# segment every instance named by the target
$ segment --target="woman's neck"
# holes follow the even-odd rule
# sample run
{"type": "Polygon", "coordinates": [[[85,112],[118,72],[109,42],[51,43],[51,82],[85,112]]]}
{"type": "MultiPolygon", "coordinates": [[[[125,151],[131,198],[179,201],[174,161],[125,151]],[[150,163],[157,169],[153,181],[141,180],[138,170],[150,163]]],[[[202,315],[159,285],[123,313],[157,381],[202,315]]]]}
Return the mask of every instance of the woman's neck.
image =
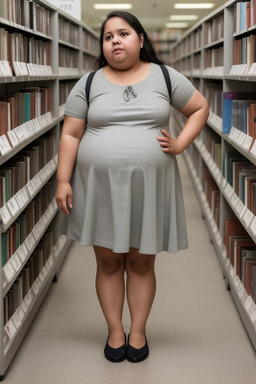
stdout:
{"type": "Polygon", "coordinates": [[[150,69],[150,63],[142,62],[141,61],[137,63],[139,64],[134,65],[131,67],[124,69],[108,66],[104,67],[104,72],[108,79],[114,83],[118,83],[122,85],[135,84],[143,80],[148,76],[150,69]]]}

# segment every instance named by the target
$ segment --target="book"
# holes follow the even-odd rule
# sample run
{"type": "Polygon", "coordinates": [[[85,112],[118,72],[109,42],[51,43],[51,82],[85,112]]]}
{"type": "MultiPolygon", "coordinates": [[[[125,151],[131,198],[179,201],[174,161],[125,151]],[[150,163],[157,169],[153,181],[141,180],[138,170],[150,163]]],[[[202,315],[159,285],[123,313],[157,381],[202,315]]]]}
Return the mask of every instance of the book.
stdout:
{"type": "Polygon", "coordinates": [[[247,124],[247,114],[246,107],[256,99],[256,94],[251,92],[239,92],[235,93],[227,92],[223,92],[223,133],[229,133],[231,129],[233,121],[236,122],[237,120],[237,129],[242,130],[247,124]],[[242,124],[242,126],[239,125],[242,124]]]}
{"type": "Polygon", "coordinates": [[[242,268],[242,272],[241,279],[246,291],[248,295],[252,295],[253,283],[253,267],[256,266],[256,247],[253,248],[255,249],[247,250],[249,249],[243,250],[241,252],[242,268]]]}
{"type": "Polygon", "coordinates": [[[243,236],[245,237],[241,237],[234,239],[233,244],[234,248],[233,252],[234,256],[233,265],[237,275],[238,275],[241,280],[241,254],[242,250],[256,250],[256,246],[253,240],[248,236],[243,236]]]}
{"type": "Polygon", "coordinates": [[[227,255],[228,259],[230,257],[229,246],[229,237],[232,236],[236,235],[237,236],[248,236],[247,232],[243,226],[237,218],[227,218],[225,221],[225,222],[224,243],[226,247],[227,255]]]}
{"type": "Polygon", "coordinates": [[[256,305],[256,266],[254,265],[253,264],[252,271],[252,278],[251,276],[252,282],[252,291],[251,295],[254,302],[256,305]]]}

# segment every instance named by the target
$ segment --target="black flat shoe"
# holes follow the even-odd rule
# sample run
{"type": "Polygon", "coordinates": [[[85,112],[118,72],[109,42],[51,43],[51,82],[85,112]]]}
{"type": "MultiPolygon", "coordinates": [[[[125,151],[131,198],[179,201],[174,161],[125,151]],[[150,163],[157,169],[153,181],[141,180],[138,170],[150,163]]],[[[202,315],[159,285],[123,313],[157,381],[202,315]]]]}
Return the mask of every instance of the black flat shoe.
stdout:
{"type": "Polygon", "coordinates": [[[126,353],[126,357],[128,361],[134,363],[138,363],[144,360],[148,357],[149,353],[149,349],[146,336],[145,337],[146,341],[145,345],[141,348],[138,349],[133,347],[129,344],[129,334],[128,339],[128,343],[126,353]]]}
{"type": "Polygon", "coordinates": [[[126,336],[124,333],[125,339],[125,343],[121,346],[117,348],[113,348],[108,344],[109,336],[108,337],[105,347],[104,352],[106,359],[112,362],[116,362],[116,363],[124,361],[126,358],[126,336]]]}

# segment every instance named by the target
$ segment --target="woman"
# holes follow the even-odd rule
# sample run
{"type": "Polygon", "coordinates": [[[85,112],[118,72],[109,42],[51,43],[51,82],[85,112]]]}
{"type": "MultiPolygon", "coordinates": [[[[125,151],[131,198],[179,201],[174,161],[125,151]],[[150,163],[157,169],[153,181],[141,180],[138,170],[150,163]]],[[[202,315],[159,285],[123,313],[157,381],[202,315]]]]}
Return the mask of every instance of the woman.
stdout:
{"type": "Polygon", "coordinates": [[[182,192],[179,173],[175,156],[183,152],[199,134],[208,117],[208,107],[205,99],[186,78],[168,66],[172,87],[172,96],[170,100],[157,57],[145,31],[136,17],[126,12],[111,12],[101,27],[100,42],[101,53],[97,63],[99,69],[95,74],[90,92],[89,109],[85,97],[85,86],[88,75],[83,76],[71,91],[66,104],[64,125],[59,148],[58,182],[56,200],[60,210],[67,215],[67,236],[84,244],[94,246],[97,264],[96,290],[108,327],[108,336],[104,352],[107,359],[113,362],[120,362],[126,358],[131,362],[140,362],[148,356],[149,351],[146,335],[146,324],[155,295],[156,285],[154,269],[155,255],[161,251],[176,252],[187,247],[187,239],[182,192]],[[168,129],[171,105],[178,109],[187,119],[183,129],[176,139],[172,138],[168,129]],[[125,290],[131,317],[131,326],[127,345],[122,320],[125,290]],[[125,273],[127,277],[125,288],[125,273]]]}

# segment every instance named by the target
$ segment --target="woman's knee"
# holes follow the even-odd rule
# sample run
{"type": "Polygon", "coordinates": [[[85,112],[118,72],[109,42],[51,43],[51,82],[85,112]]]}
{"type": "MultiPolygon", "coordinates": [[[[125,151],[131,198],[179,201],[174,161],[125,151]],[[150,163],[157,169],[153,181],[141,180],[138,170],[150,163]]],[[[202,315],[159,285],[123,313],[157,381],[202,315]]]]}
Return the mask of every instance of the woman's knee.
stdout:
{"type": "Polygon", "coordinates": [[[95,248],[95,252],[97,264],[97,269],[105,274],[115,274],[119,272],[123,272],[124,270],[124,255],[115,253],[108,249],[103,249],[100,247],[95,248]],[[97,249],[97,248],[101,248],[102,249],[97,249]]]}
{"type": "Polygon", "coordinates": [[[154,271],[154,267],[155,255],[146,255],[138,254],[136,255],[131,255],[130,258],[128,254],[126,257],[126,269],[127,273],[132,272],[132,273],[141,274],[146,274],[154,271]]]}

